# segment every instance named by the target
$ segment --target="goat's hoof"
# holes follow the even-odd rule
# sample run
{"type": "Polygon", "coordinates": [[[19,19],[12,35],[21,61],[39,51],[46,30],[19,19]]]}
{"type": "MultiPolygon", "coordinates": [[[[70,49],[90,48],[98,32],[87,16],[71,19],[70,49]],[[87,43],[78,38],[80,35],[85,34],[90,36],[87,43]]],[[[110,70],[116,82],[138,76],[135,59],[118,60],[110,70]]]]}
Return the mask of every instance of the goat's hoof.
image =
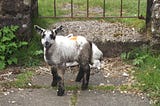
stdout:
{"type": "Polygon", "coordinates": [[[65,91],[65,90],[61,88],[62,89],[58,89],[57,94],[57,96],[63,96],[65,91]]]}
{"type": "Polygon", "coordinates": [[[57,81],[52,81],[51,86],[53,87],[57,86],[57,81]]]}
{"type": "Polygon", "coordinates": [[[78,82],[81,82],[81,79],[77,79],[74,81],[78,82]]]}
{"type": "Polygon", "coordinates": [[[85,90],[89,88],[88,87],[87,85],[82,85],[81,88],[81,90],[85,90]]]}
{"type": "Polygon", "coordinates": [[[81,82],[82,78],[81,77],[77,77],[75,81],[77,82],[81,82]]]}

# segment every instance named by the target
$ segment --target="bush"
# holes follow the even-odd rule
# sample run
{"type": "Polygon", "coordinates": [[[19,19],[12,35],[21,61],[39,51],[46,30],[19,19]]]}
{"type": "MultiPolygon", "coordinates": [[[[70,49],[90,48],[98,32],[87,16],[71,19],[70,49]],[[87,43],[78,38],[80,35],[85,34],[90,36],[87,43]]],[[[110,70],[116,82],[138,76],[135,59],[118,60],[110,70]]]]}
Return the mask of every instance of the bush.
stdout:
{"type": "Polygon", "coordinates": [[[23,42],[18,40],[16,37],[15,33],[19,27],[17,26],[5,26],[7,27],[2,27],[4,28],[0,29],[0,69],[4,69],[7,65],[16,64],[17,64],[18,58],[13,55],[14,54],[22,47],[28,44],[28,43],[23,41],[23,42]]]}
{"type": "Polygon", "coordinates": [[[144,64],[147,59],[148,58],[152,55],[151,50],[150,52],[149,47],[145,46],[141,46],[143,47],[137,48],[131,51],[126,53],[126,52],[121,54],[121,58],[124,60],[132,60],[132,64],[136,66],[140,66],[139,67],[144,64]]]}

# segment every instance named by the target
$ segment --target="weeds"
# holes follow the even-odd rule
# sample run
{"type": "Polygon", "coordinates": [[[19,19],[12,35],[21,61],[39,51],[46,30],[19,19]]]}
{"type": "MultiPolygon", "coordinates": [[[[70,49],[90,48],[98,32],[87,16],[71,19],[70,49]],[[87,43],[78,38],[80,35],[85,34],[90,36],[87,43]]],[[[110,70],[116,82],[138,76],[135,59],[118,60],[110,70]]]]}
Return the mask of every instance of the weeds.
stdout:
{"type": "Polygon", "coordinates": [[[116,87],[114,86],[89,86],[89,89],[92,90],[99,90],[108,91],[112,91],[116,89],[116,87]]]}
{"type": "Polygon", "coordinates": [[[77,91],[73,92],[73,94],[71,98],[71,106],[76,106],[77,100],[77,91]]]}
{"type": "Polygon", "coordinates": [[[159,61],[160,63],[160,58],[159,51],[154,51],[149,47],[145,47],[138,48],[134,50],[129,52],[130,53],[123,53],[121,56],[122,58],[126,60],[131,61],[132,64],[136,66],[136,70],[135,74],[136,78],[140,84],[138,84],[139,89],[147,93],[150,98],[154,100],[156,104],[160,104],[160,72],[160,66],[159,61]]]}
{"type": "Polygon", "coordinates": [[[19,65],[28,67],[33,66],[39,65],[42,61],[43,59],[43,53],[40,41],[40,38],[36,36],[34,36],[31,41],[28,42],[28,47],[20,49],[19,52],[18,51],[15,55],[15,57],[19,57],[18,65],[19,63],[19,65]]]}
{"type": "Polygon", "coordinates": [[[16,54],[20,48],[21,49],[24,45],[25,47],[28,43],[23,41],[23,42],[18,40],[15,34],[15,33],[19,27],[17,26],[5,26],[7,27],[2,27],[4,28],[0,29],[0,69],[4,69],[7,65],[16,64],[18,63],[18,57],[15,57],[14,54],[16,54]]]}
{"type": "Polygon", "coordinates": [[[31,79],[34,74],[32,71],[27,71],[25,72],[20,74],[16,76],[16,77],[15,81],[11,82],[11,84],[13,87],[20,88],[24,88],[32,86],[30,84],[31,79]]]}

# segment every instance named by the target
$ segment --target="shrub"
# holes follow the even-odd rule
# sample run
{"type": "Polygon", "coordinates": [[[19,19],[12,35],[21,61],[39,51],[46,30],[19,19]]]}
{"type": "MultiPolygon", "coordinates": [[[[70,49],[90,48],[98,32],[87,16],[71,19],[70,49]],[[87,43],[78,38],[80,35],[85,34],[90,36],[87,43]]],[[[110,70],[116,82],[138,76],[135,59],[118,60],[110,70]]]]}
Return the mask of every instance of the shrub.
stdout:
{"type": "Polygon", "coordinates": [[[19,41],[16,36],[15,33],[19,27],[17,26],[6,26],[0,29],[0,69],[4,69],[7,65],[16,64],[17,64],[18,58],[13,55],[14,54],[22,47],[28,44],[28,43],[23,41],[19,41]]]}
{"type": "Polygon", "coordinates": [[[139,67],[144,64],[148,57],[149,58],[151,54],[152,56],[151,50],[150,52],[149,47],[145,46],[141,46],[143,47],[137,48],[131,51],[126,53],[127,52],[125,52],[121,54],[121,58],[124,60],[132,60],[132,64],[136,66],[140,66],[139,67]]]}

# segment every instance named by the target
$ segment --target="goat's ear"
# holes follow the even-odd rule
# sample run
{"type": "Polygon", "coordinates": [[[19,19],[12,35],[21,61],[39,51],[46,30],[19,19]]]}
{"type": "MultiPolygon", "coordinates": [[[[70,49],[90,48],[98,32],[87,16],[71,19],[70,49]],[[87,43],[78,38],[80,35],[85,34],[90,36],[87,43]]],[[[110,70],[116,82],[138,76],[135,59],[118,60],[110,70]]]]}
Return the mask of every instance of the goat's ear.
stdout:
{"type": "Polygon", "coordinates": [[[59,27],[55,29],[55,34],[60,33],[58,32],[62,31],[63,27],[62,25],[60,26],[59,27]]]}
{"type": "Polygon", "coordinates": [[[43,31],[44,32],[46,30],[37,25],[34,25],[34,28],[41,36],[43,31]]]}

